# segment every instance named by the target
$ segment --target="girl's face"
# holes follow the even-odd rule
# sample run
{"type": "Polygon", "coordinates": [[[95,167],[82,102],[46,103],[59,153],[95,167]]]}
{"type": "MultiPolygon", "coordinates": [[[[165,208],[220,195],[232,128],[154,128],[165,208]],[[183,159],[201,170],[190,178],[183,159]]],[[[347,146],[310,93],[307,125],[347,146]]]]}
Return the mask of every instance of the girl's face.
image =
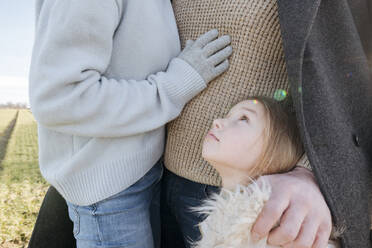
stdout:
{"type": "Polygon", "coordinates": [[[267,120],[266,110],[262,103],[256,100],[247,100],[239,103],[231,109],[225,118],[214,120],[212,127],[206,136],[203,145],[202,154],[203,158],[213,165],[220,173],[229,169],[233,169],[235,171],[249,171],[261,154],[264,146],[264,131],[267,120]]]}

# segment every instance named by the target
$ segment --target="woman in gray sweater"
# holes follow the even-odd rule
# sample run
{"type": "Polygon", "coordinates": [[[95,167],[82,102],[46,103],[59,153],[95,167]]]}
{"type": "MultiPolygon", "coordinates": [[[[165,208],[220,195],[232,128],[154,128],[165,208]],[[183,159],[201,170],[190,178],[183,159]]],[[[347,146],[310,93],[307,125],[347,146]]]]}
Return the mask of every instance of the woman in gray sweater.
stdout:
{"type": "Polygon", "coordinates": [[[162,161],[165,139],[165,124],[178,116],[186,103],[205,88],[210,81],[228,69],[228,58],[232,51],[229,36],[218,37],[218,31],[214,29],[189,42],[187,47],[180,53],[180,42],[171,4],[168,0],[78,0],[37,0],[36,5],[36,33],[30,72],[30,100],[32,111],[38,123],[39,151],[40,167],[43,177],[67,200],[69,215],[74,224],[74,234],[79,248],[106,247],[153,247],[149,208],[152,201],[159,201],[159,183],[163,169],[162,161]]]}

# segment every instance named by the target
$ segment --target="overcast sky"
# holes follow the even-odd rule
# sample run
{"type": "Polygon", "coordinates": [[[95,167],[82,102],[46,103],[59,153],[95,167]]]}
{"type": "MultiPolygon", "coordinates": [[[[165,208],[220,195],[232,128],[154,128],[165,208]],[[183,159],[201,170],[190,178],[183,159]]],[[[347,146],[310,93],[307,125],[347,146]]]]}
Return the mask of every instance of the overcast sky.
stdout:
{"type": "Polygon", "coordinates": [[[0,0],[0,28],[1,32],[0,45],[0,103],[4,103],[9,101],[14,102],[28,102],[28,93],[27,80],[29,69],[32,48],[34,37],[34,0],[0,0]]]}

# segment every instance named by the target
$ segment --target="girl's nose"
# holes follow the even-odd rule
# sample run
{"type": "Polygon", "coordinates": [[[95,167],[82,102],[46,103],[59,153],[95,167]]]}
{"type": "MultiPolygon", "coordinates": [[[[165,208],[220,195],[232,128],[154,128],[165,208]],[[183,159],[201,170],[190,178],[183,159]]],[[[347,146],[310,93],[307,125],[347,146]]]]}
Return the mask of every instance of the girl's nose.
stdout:
{"type": "Polygon", "coordinates": [[[213,122],[213,127],[217,128],[215,129],[219,129],[223,128],[224,124],[223,122],[225,122],[221,119],[215,119],[213,122]]]}

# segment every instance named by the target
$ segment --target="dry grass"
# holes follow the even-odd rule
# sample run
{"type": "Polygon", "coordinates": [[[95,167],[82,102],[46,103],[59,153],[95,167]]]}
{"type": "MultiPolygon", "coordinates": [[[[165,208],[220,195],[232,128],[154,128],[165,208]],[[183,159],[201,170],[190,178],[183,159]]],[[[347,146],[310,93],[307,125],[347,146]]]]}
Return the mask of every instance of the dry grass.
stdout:
{"type": "MultiPolygon", "coordinates": [[[[10,137],[4,158],[0,166],[0,248],[14,248],[27,247],[40,205],[48,187],[47,183],[43,179],[39,172],[38,163],[37,128],[36,123],[31,113],[27,110],[20,110],[18,116],[14,129],[10,137]]],[[[0,109],[0,118],[4,114],[0,109]]]]}
{"type": "Polygon", "coordinates": [[[0,109],[0,164],[4,157],[6,152],[6,149],[8,142],[10,136],[14,126],[17,114],[17,110],[13,109],[0,109]]]}
{"type": "Polygon", "coordinates": [[[3,136],[5,130],[11,121],[12,121],[16,114],[17,110],[15,109],[0,109],[0,137],[3,136]]]}

